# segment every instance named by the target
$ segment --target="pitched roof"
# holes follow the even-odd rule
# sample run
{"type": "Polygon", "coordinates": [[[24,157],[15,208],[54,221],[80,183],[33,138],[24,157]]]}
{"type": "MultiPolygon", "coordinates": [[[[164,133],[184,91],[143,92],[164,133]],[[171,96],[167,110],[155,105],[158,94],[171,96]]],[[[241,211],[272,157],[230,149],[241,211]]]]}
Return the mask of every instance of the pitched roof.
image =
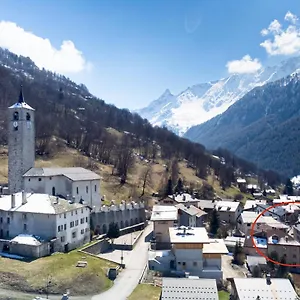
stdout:
{"type": "Polygon", "coordinates": [[[204,244],[203,247],[203,254],[228,254],[228,250],[226,245],[223,239],[209,239],[210,243],[208,244],[204,244]]]}
{"type": "Polygon", "coordinates": [[[181,204],[177,204],[176,207],[181,210],[192,216],[200,217],[204,215],[207,215],[207,213],[193,205],[191,205],[188,207],[187,208],[184,204],[180,203],[181,204]]]}
{"type": "Polygon", "coordinates": [[[15,205],[16,206],[12,207],[12,195],[4,196],[0,198],[0,210],[5,211],[16,211],[26,213],[54,214],[58,214],[62,213],[76,209],[85,207],[87,206],[77,203],[71,203],[67,200],[46,194],[30,193],[25,193],[26,199],[26,203],[22,205],[22,192],[20,192],[15,194],[15,205]]]}
{"type": "Polygon", "coordinates": [[[271,284],[268,284],[266,278],[234,278],[233,280],[236,291],[239,298],[240,299],[256,300],[259,295],[262,300],[270,299],[275,300],[287,299],[285,300],[295,300],[297,295],[294,289],[291,284],[290,280],[288,279],[271,278],[271,284]]]}
{"type": "Polygon", "coordinates": [[[186,278],[163,278],[162,283],[162,289],[161,300],[170,300],[174,299],[181,300],[193,299],[194,300],[205,300],[203,299],[217,300],[219,299],[218,294],[217,287],[215,279],[202,279],[196,278],[198,279],[186,278]]]}
{"type": "Polygon", "coordinates": [[[26,172],[23,176],[26,177],[41,177],[60,176],[58,175],[64,176],[72,180],[72,181],[89,180],[99,180],[100,176],[94,172],[90,171],[90,170],[79,167],[75,167],[63,168],[56,167],[58,168],[32,168],[26,172]]]}

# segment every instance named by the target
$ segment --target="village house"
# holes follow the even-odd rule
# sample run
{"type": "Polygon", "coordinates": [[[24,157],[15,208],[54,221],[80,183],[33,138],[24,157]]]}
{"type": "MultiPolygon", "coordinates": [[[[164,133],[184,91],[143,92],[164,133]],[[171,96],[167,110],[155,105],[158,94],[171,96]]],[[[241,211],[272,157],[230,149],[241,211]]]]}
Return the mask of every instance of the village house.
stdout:
{"type": "Polygon", "coordinates": [[[219,300],[217,286],[215,279],[210,279],[188,278],[170,278],[164,277],[162,281],[162,290],[160,300],[164,300],[179,299],[177,300],[185,299],[202,300],[206,299],[215,300],[219,300]]]}
{"type": "MultiPolygon", "coordinates": [[[[20,192],[15,194],[1,197],[0,202],[0,235],[1,239],[12,241],[16,253],[17,249],[16,243],[19,243],[19,252],[26,256],[25,246],[33,242],[32,237],[39,237],[35,239],[41,242],[48,243],[49,248],[46,252],[42,251],[43,255],[49,254],[55,252],[66,252],[74,249],[82,245],[90,240],[90,209],[85,205],[77,203],[70,203],[69,201],[51,195],[20,192]],[[18,235],[23,235],[22,238],[15,239],[18,235]]],[[[3,245],[9,245],[5,241],[3,245]]]]}
{"type": "Polygon", "coordinates": [[[176,208],[178,209],[179,225],[194,227],[202,227],[207,220],[207,213],[198,208],[193,205],[176,204],[176,208]]]}
{"type": "Polygon", "coordinates": [[[149,251],[149,269],[159,271],[165,274],[172,274],[178,276],[185,277],[186,275],[195,276],[202,278],[213,278],[219,281],[223,278],[222,265],[222,255],[228,254],[228,251],[223,240],[221,239],[209,239],[205,228],[201,227],[187,228],[183,226],[169,228],[170,241],[172,246],[171,250],[161,252],[149,251]]]}
{"type": "Polygon", "coordinates": [[[251,229],[253,223],[255,222],[254,228],[254,232],[260,230],[262,225],[266,225],[269,229],[275,229],[275,228],[283,231],[287,231],[289,227],[286,225],[276,220],[270,216],[260,216],[257,220],[257,217],[260,215],[256,212],[248,211],[243,211],[240,216],[238,222],[238,229],[245,234],[249,234],[248,233],[251,229]]]}
{"type": "Polygon", "coordinates": [[[160,202],[161,205],[171,205],[184,204],[188,204],[197,206],[197,203],[200,201],[193,195],[191,195],[187,193],[178,193],[176,194],[170,195],[164,199],[163,198],[160,202]]]}
{"type": "Polygon", "coordinates": [[[246,192],[247,188],[247,184],[246,179],[242,178],[237,178],[236,182],[238,187],[239,188],[241,192],[246,192]]]}
{"type": "Polygon", "coordinates": [[[297,295],[289,279],[271,278],[268,274],[267,278],[231,278],[231,300],[246,300],[244,299],[253,300],[265,300],[263,299],[279,300],[284,299],[289,300],[293,300],[297,299],[297,295]]]}
{"type": "Polygon", "coordinates": [[[216,204],[215,209],[217,210],[220,220],[225,221],[225,222],[233,225],[236,224],[238,218],[242,211],[242,207],[240,202],[220,201],[219,200],[216,204]]]}
{"type": "Polygon", "coordinates": [[[178,221],[178,210],[175,206],[161,205],[154,205],[153,208],[151,217],[151,221],[153,221],[153,235],[155,239],[156,243],[156,247],[157,249],[161,248],[165,248],[164,247],[168,249],[170,247],[170,243],[169,228],[172,227],[176,226],[178,221]]]}

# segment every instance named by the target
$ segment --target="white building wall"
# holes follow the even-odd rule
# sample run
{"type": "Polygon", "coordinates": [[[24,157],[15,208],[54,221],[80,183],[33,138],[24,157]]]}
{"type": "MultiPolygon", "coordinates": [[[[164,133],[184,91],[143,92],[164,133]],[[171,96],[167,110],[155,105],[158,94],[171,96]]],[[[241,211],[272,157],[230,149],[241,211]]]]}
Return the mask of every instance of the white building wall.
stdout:
{"type": "Polygon", "coordinates": [[[52,195],[54,190],[55,195],[61,195],[65,197],[75,197],[75,202],[78,203],[82,198],[86,204],[92,207],[96,206],[97,207],[101,207],[100,184],[100,180],[93,180],[73,181],[62,175],[58,176],[40,177],[25,177],[25,191],[28,192],[41,193],[48,194],[52,195]],[[52,189],[55,188],[55,190],[52,189]]]}
{"type": "Polygon", "coordinates": [[[75,198],[75,201],[78,202],[82,199],[86,202],[84,203],[92,207],[96,206],[94,207],[99,207],[101,206],[100,185],[100,181],[98,180],[86,180],[84,181],[73,181],[72,184],[72,196],[76,197],[75,198]]]}
{"type": "Polygon", "coordinates": [[[203,263],[204,267],[218,267],[221,271],[221,258],[204,258],[204,262],[203,263]]]}
{"type": "Polygon", "coordinates": [[[55,215],[48,214],[26,213],[16,212],[12,212],[0,211],[0,236],[3,232],[3,238],[13,238],[20,234],[30,234],[40,236],[42,239],[49,240],[56,236],[55,219],[55,215]],[[25,228],[24,224],[26,224],[26,230],[25,228]],[[9,225],[8,222],[8,217],[9,219],[9,225]]]}
{"type": "Polygon", "coordinates": [[[174,249],[174,253],[176,258],[176,270],[190,272],[191,276],[193,274],[195,275],[200,274],[203,268],[203,259],[202,250],[200,249],[174,249]]]}
{"type": "Polygon", "coordinates": [[[62,251],[64,251],[65,245],[69,244],[68,245],[68,250],[71,250],[88,241],[90,237],[90,212],[89,208],[85,207],[83,208],[75,209],[75,210],[60,214],[56,216],[56,232],[57,242],[60,246],[62,251]]]}

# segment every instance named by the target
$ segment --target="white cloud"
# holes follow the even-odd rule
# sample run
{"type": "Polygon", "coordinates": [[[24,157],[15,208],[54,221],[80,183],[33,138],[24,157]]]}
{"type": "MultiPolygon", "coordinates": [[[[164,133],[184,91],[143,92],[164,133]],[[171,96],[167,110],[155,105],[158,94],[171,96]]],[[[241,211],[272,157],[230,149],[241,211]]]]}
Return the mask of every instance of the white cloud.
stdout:
{"type": "Polygon", "coordinates": [[[289,10],[286,14],[284,19],[287,21],[291,22],[292,24],[296,24],[298,20],[298,17],[290,12],[289,10]]]}
{"type": "Polygon", "coordinates": [[[288,13],[284,16],[286,21],[290,22],[290,25],[286,29],[282,29],[282,25],[276,20],[272,21],[267,29],[263,29],[261,32],[262,36],[270,35],[271,37],[260,44],[266,51],[270,55],[287,55],[300,54],[300,28],[296,24],[298,19],[296,15],[294,15],[290,12],[286,12],[288,13]]]}
{"type": "Polygon", "coordinates": [[[59,49],[56,49],[51,43],[49,39],[45,39],[35,35],[32,32],[26,31],[15,23],[4,21],[0,21],[0,47],[6,48],[10,51],[18,55],[27,56],[31,58],[38,67],[64,74],[77,73],[86,70],[90,70],[92,66],[91,63],[87,62],[82,53],[82,52],[77,49],[72,41],[68,40],[63,41],[59,49]]]}
{"type": "Polygon", "coordinates": [[[258,71],[262,66],[258,59],[253,59],[249,56],[251,55],[245,55],[241,60],[237,60],[229,61],[226,65],[227,68],[229,73],[236,73],[241,74],[254,73],[258,71]]]}

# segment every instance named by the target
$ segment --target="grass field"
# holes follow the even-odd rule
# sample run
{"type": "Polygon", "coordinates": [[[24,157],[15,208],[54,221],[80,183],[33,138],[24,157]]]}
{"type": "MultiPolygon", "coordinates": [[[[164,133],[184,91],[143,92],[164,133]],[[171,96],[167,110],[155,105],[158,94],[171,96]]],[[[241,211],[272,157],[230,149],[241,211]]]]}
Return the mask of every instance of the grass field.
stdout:
{"type": "Polygon", "coordinates": [[[31,262],[26,262],[4,258],[0,258],[0,287],[15,290],[27,292],[37,292],[41,291],[45,292],[47,280],[51,279],[51,284],[49,288],[49,292],[62,294],[69,288],[72,295],[85,295],[96,294],[109,288],[112,283],[106,276],[106,269],[115,265],[103,260],[89,256],[83,258],[82,254],[76,251],[73,251],[67,254],[55,254],[51,256],[38,259],[31,262]],[[84,268],[79,268],[75,266],[79,260],[85,260],[89,264],[84,268]]]}
{"type": "Polygon", "coordinates": [[[144,299],[151,300],[159,300],[160,295],[161,291],[161,288],[157,286],[155,286],[148,284],[139,284],[135,289],[131,295],[129,296],[128,300],[140,300],[144,299]]]}
{"type": "Polygon", "coordinates": [[[229,300],[230,293],[225,291],[219,291],[218,293],[219,297],[219,300],[229,300]]]}

